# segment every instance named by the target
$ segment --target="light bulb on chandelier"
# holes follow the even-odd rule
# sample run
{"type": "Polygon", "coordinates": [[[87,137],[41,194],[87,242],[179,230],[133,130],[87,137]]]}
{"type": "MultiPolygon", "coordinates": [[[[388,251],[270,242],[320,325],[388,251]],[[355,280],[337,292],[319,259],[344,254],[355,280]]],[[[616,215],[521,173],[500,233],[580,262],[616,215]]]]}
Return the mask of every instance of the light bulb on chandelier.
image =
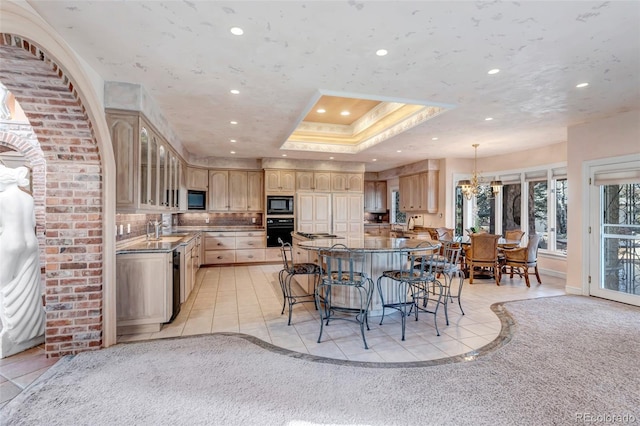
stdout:
{"type": "MultiPolygon", "coordinates": [[[[471,179],[460,180],[457,185],[461,187],[461,190],[466,199],[469,200],[473,197],[481,193],[485,184],[482,177],[478,177],[477,166],[477,148],[480,144],[472,144],[475,150],[474,157],[474,167],[471,179]]],[[[499,193],[503,185],[501,180],[492,180],[489,185],[490,188],[494,197],[499,193]]]]}

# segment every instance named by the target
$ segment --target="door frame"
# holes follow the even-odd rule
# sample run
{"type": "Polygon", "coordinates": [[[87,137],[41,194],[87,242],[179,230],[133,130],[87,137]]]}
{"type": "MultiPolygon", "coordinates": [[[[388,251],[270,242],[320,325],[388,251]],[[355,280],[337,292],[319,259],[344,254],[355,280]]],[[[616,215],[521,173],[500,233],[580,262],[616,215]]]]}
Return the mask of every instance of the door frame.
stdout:
{"type": "Polygon", "coordinates": [[[601,288],[600,280],[602,263],[600,226],[601,222],[601,205],[600,188],[595,183],[595,173],[599,171],[619,169],[624,165],[640,166],[640,154],[632,154],[623,156],[587,161],[583,165],[583,193],[589,195],[584,200],[584,211],[588,212],[587,219],[583,224],[583,233],[588,237],[584,239],[583,256],[583,294],[634,305],[640,307],[640,296],[628,294],[601,288]]]}

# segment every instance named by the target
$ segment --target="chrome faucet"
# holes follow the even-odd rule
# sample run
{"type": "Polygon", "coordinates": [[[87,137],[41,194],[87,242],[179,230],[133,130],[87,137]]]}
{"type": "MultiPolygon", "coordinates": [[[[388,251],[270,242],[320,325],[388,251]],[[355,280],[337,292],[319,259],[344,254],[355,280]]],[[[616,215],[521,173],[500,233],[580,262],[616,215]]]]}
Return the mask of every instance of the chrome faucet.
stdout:
{"type": "Polygon", "coordinates": [[[162,222],[156,221],[149,221],[147,224],[146,233],[146,237],[147,241],[151,240],[156,241],[160,240],[160,231],[162,224],[162,222]],[[149,230],[149,226],[155,227],[153,233],[154,237],[152,238],[150,237],[151,233],[149,230]]]}
{"type": "Polygon", "coordinates": [[[146,226],[146,240],[148,241],[150,240],[150,236],[149,225],[153,226],[153,222],[149,221],[148,222],[146,226]]]}

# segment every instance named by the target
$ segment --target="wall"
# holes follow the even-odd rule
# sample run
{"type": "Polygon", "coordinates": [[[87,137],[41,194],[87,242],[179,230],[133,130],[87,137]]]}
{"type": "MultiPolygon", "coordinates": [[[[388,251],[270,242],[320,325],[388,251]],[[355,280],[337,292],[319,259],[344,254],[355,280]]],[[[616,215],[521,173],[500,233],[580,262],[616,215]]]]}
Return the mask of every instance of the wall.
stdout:
{"type": "Polygon", "coordinates": [[[0,26],[3,32],[0,44],[0,78],[22,106],[42,149],[46,166],[45,258],[46,276],[46,318],[45,350],[48,356],[62,356],[115,343],[115,239],[112,231],[115,225],[115,163],[101,99],[94,90],[96,83],[95,74],[84,69],[85,65],[57,34],[24,3],[0,2],[0,26]]]}
{"type": "Polygon", "coordinates": [[[585,161],[640,153],[640,110],[635,110],[599,120],[570,127],[568,131],[568,182],[571,200],[568,217],[567,287],[569,291],[582,294],[588,294],[585,266],[585,255],[588,250],[588,235],[585,229],[588,218],[588,195],[583,191],[586,178],[583,174],[583,166],[585,161]]]}

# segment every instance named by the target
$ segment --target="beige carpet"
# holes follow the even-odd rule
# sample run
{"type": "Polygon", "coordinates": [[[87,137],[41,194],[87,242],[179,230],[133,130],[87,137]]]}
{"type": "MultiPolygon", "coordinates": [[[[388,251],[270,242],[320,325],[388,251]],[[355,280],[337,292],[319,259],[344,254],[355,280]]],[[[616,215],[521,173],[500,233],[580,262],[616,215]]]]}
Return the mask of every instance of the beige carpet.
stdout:
{"type": "Polygon", "coordinates": [[[323,362],[311,356],[291,353],[235,335],[210,335],[126,344],[61,360],[42,377],[0,411],[0,423],[4,425],[264,425],[510,425],[521,424],[554,425],[572,424],[586,416],[626,416],[640,423],[640,308],[582,296],[563,296],[506,303],[495,310],[512,317],[513,336],[496,349],[466,361],[427,366],[351,365],[346,362],[323,362]]]}

